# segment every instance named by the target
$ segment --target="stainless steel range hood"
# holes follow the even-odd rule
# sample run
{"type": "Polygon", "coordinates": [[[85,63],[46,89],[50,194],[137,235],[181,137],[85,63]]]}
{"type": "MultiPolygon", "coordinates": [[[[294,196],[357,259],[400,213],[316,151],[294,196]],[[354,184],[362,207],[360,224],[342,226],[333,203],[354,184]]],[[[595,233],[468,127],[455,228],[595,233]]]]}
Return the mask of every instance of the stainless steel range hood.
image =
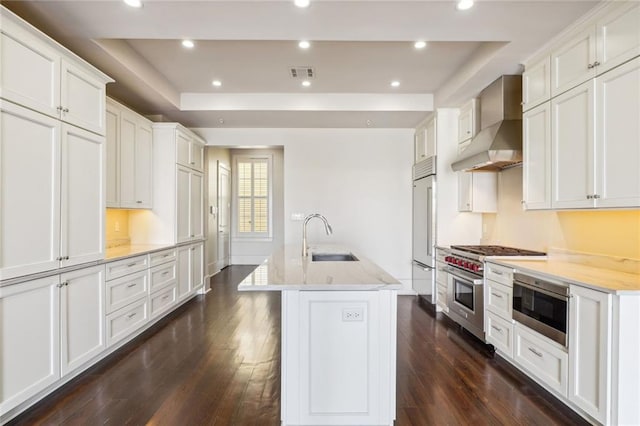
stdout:
{"type": "Polygon", "coordinates": [[[462,152],[451,166],[454,171],[497,171],[505,167],[517,164],[522,162],[522,116],[521,97],[522,89],[521,76],[501,76],[480,93],[480,110],[481,130],[472,140],[469,146],[462,152]]]}

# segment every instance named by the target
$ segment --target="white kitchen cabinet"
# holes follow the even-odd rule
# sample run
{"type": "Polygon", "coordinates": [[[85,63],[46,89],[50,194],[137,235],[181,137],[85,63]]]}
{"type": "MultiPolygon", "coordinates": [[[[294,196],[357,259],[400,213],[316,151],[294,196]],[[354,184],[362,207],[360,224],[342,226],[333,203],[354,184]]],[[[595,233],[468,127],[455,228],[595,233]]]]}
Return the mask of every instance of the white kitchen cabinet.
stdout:
{"type": "Polygon", "coordinates": [[[550,73],[551,69],[551,60],[549,56],[545,56],[544,58],[535,63],[530,66],[527,66],[526,70],[522,75],[522,86],[523,90],[522,99],[523,111],[525,112],[549,100],[551,96],[551,91],[550,87],[551,79],[550,73]]]}
{"type": "Polygon", "coordinates": [[[0,101],[0,204],[0,279],[6,279],[58,268],[60,263],[60,155],[61,144],[60,123],[55,119],[5,101],[0,101]]]}
{"type": "Polygon", "coordinates": [[[568,368],[568,356],[564,348],[541,335],[516,322],[514,328],[514,345],[513,352],[514,360],[526,373],[531,375],[547,387],[552,390],[565,397],[567,396],[568,368]]]}
{"type": "Polygon", "coordinates": [[[61,364],[61,375],[66,375],[89,361],[101,353],[106,347],[105,322],[105,305],[104,301],[105,287],[105,268],[101,265],[67,273],[60,276],[61,289],[60,293],[61,331],[61,350],[60,354],[61,364]]]}
{"type": "Polygon", "coordinates": [[[606,14],[597,19],[595,23],[590,22],[572,34],[556,49],[551,53],[552,69],[552,81],[551,92],[552,96],[558,95],[639,55],[640,50],[640,5],[636,2],[620,2],[613,5],[606,14]]]}
{"type": "Polygon", "coordinates": [[[2,10],[0,29],[0,97],[101,135],[105,134],[105,85],[112,80],[6,9],[2,10]]]}
{"type": "Polygon", "coordinates": [[[182,246],[177,249],[177,253],[178,299],[181,300],[186,298],[202,287],[204,283],[203,258],[203,243],[182,246]]]}
{"type": "Polygon", "coordinates": [[[551,166],[551,131],[552,127],[551,118],[551,102],[546,102],[523,113],[523,194],[524,208],[528,210],[551,208],[551,181],[552,177],[551,166]]]}
{"type": "Polygon", "coordinates": [[[434,116],[427,121],[424,126],[417,129],[414,136],[415,148],[415,163],[417,163],[436,154],[436,121],[434,116]]]}
{"type": "Polygon", "coordinates": [[[204,207],[203,203],[204,199],[204,177],[202,173],[192,172],[190,176],[190,231],[191,239],[199,240],[204,238],[204,207]]]}
{"type": "Polygon", "coordinates": [[[462,143],[474,137],[478,131],[480,122],[479,114],[478,99],[474,98],[460,107],[460,112],[458,120],[458,143],[462,143]]]}
{"type": "Polygon", "coordinates": [[[204,275],[203,262],[204,246],[201,242],[200,244],[196,244],[191,247],[191,281],[192,279],[191,287],[193,291],[197,291],[203,287],[204,283],[204,275]]]}
{"type": "Polygon", "coordinates": [[[146,324],[149,320],[149,304],[148,297],[144,297],[111,314],[106,316],[106,326],[107,344],[109,348],[129,336],[146,324]]]}
{"type": "Polygon", "coordinates": [[[570,289],[569,322],[569,377],[568,396],[569,400],[601,423],[606,424],[610,423],[609,414],[609,377],[611,342],[610,330],[611,326],[612,304],[611,295],[579,286],[572,285],[570,289]]]}
{"type": "Polygon", "coordinates": [[[595,186],[594,197],[596,207],[636,207],[640,205],[640,58],[636,58],[596,78],[596,110],[595,165],[595,186]]]}
{"type": "Polygon", "coordinates": [[[497,211],[497,173],[489,172],[458,172],[458,211],[463,212],[480,212],[485,213],[497,211]]]}
{"type": "Polygon", "coordinates": [[[176,139],[176,150],[177,164],[200,171],[203,171],[204,167],[204,143],[193,135],[180,130],[178,129],[176,139]]]}
{"type": "Polygon", "coordinates": [[[107,105],[108,130],[107,135],[108,147],[107,151],[112,154],[112,158],[107,157],[107,186],[108,190],[107,197],[109,201],[108,207],[133,209],[152,208],[152,189],[153,182],[152,169],[153,155],[151,122],[135,112],[108,98],[107,105]]]}
{"type": "Polygon", "coordinates": [[[513,358],[513,347],[514,339],[513,335],[514,327],[511,321],[508,321],[491,311],[487,311],[485,317],[486,322],[485,329],[485,335],[486,341],[494,346],[501,354],[509,359],[513,358]]]}
{"type": "Polygon", "coordinates": [[[0,376],[0,416],[56,382],[60,377],[60,331],[58,326],[60,314],[59,307],[59,279],[58,275],[0,288],[0,356],[2,372],[0,376]]]}
{"type": "Polygon", "coordinates": [[[105,299],[106,311],[108,313],[114,312],[147,295],[150,288],[147,270],[137,272],[115,279],[111,280],[106,283],[105,299]]]}
{"type": "Polygon", "coordinates": [[[595,84],[592,80],[566,92],[552,100],[552,208],[582,208],[593,207],[594,201],[590,196],[595,190],[593,167],[594,157],[594,106],[595,84]]]}
{"type": "Polygon", "coordinates": [[[177,198],[177,242],[183,242],[202,239],[204,237],[203,224],[203,175],[200,173],[181,166],[177,166],[176,176],[177,198]]]}

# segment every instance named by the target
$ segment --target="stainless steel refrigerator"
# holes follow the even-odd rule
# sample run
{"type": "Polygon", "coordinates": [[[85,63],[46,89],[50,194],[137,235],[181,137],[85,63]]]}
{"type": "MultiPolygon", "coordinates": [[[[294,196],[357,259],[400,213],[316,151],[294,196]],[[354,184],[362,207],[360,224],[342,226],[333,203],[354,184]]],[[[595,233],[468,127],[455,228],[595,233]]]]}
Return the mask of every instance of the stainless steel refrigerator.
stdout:
{"type": "Polygon", "coordinates": [[[414,165],[413,170],[413,267],[412,277],[413,288],[424,301],[433,304],[434,287],[435,247],[435,199],[436,167],[436,157],[432,156],[414,165]]]}

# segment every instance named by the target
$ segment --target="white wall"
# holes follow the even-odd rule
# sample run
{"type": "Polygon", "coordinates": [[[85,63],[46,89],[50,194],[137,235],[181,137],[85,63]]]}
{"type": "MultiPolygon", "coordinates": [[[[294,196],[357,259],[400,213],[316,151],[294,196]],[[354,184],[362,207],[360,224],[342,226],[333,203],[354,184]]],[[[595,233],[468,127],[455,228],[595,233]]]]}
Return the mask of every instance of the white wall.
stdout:
{"type": "Polygon", "coordinates": [[[291,220],[291,213],[320,213],[326,216],[335,231],[331,237],[326,237],[320,221],[309,222],[309,239],[311,243],[324,242],[343,244],[376,263],[403,283],[407,291],[411,291],[411,168],[413,161],[413,129],[196,129],[210,145],[229,146],[251,146],[260,145],[284,147],[284,244],[301,245],[302,222],[291,220]]]}

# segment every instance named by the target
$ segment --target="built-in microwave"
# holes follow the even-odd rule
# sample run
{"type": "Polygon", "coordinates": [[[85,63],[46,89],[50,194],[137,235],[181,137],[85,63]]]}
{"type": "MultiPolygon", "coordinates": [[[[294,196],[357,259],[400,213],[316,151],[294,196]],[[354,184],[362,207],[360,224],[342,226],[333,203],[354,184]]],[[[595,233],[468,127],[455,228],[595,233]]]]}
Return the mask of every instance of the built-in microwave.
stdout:
{"type": "Polygon", "coordinates": [[[549,281],[515,272],[513,286],[513,298],[512,311],[513,319],[547,337],[567,347],[568,345],[567,333],[569,309],[569,286],[565,283],[549,281]]]}

